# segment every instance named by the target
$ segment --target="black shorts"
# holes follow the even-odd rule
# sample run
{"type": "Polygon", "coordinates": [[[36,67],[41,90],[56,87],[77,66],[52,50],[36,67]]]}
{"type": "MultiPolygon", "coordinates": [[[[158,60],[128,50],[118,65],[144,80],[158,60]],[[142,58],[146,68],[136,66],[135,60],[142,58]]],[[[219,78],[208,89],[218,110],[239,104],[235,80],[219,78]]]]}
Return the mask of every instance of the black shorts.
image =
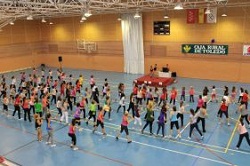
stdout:
{"type": "Polygon", "coordinates": [[[171,121],[170,128],[172,131],[174,124],[176,127],[178,131],[179,128],[178,121],[171,121]]]}
{"type": "Polygon", "coordinates": [[[127,126],[121,125],[121,129],[120,133],[124,132],[122,131],[125,130],[126,135],[129,135],[128,128],[127,126]]]}
{"type": "Polygon", "coordinates": [[[99,120],[97,120],[97,122],[96,126],[98,127],[100,124],[102,129],[103,127],[104,129],[104,123],[99,120]]]}
{"type": "Polygon", "coordinates": [[[78,122],[80,122],[80,117],[75,117],[75,120],[78,122]]]}
{"type": "Polygon", "coordinates": [[[222,114],[225,114],[226,118],[228,118],[228,111],[224,111],[220,110],[220,118],[222,118],[222,114]]]}
{"type": "Polygon", "coordinates": [[[8,106],[4,104],[3,105],[3,110],[8,111],[8,106]]]}

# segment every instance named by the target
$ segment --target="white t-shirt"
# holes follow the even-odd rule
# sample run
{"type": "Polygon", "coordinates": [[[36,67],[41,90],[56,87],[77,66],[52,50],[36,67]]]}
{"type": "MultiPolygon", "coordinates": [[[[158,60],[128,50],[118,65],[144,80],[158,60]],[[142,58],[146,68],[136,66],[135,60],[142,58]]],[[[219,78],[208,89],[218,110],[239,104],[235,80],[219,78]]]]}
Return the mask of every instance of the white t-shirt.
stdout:
{"type": "Polygon", "coordinates": [[[192,115],[191,113],[190,116],[190,120],[191,118],[190,124],[195,124],[197,121],[197,117],[192,115]]]}

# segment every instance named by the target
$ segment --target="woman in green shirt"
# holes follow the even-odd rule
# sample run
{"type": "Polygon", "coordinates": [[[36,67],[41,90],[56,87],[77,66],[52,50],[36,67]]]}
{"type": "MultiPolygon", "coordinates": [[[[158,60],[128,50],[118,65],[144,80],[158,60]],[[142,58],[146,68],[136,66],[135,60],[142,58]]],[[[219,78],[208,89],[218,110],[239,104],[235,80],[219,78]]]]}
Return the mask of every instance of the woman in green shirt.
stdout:
{"type": "Polygon", "coordinates": [[[154,115],[153,106],[152,104],[148,104],[147,110],[146,123],[143,128],[141,132],[143,134],[145,128],[149,125],[150,131],[150,135],[153,135],[152,128],[154,119],[154,115]]]}
{"type": "Polygon", "coordinates": [[[88,121],[92,118],[94,119],[93,123],[94,121],[94,125],[95,127],[96,118],[96,114],[97,104],[93,99],[89,107],[89,117],[86,122],[87,126],[88,125],[88,121]]]}
{"type": "Polygon", "coordinates": [[[42,103],[38,101],[38,97],[37,99],[36,97],[34,106],[35,108],[35,113],[40,115],[41,118],[42,116],[42,103]]]}

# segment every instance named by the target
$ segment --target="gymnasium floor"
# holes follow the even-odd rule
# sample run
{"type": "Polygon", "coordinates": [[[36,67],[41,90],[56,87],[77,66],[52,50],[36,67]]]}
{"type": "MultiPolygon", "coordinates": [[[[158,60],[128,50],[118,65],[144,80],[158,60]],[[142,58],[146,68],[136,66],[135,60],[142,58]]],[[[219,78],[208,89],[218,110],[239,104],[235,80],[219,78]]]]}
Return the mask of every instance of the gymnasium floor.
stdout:
{"type": "MultiPolygon", "coordinates": [[[[224,118],[224,123],[220,126],[216,115],[219,107],[218,103],[209,103],[207,108],[209,116],[206,120],[206,132],[202,141],[195,130],[191,140],[187,139],[189,130],[189,126],[182,132],[182,139],[171,139],[152,136],[148,134],[148,128],[145,129],[145,133],[143,136],[140,132],[139,126],[134,127],[133,121],[129,126],[130,136],[134,142],[128,144],[123,133],[118,141],[115,140],[115,136],[119,129],[122,113],[122,109],[118,114],[116,111],[118,104],[114,99],[117,98],[117,85],[121,82],[125,83],[127,102],[132,88],[132,81],[141,75],[124,74],[122,73],[84,70],[79,70],[63,69],[67,74],[72,73],[74,77],[78,77],[81,72],[87,80],[93,73],[100,91],[105,78],[107,78],[111,88],[113,98],[112,109],[113,107],[112,120],[105,119],[105,128],[108,135],[104,136],[100,133],[101,129],[99,127],[97,133],[92,133],[93,126],[82,123],[83,131],[77,133],[77,145],[80,149],[74,152],[70,147],[70,139],[67,134],[68,130],[68,126],[57,121],[53,122],[55,131],[54,136],[57,146],[53,148],[45,144],[47,136],[44,124],[43,127],[43,142],[38,142],[36,138],[36,132],[34,127],[34,123],[20,121],[15,118],[8,118],[2,114],[2,105],[1,103],[0,126],[0,155],[19,165],[30,166],[37,165],[35,166],[44,165],[48,166],[57,165],[63,166],[70,165],[107,165],[112,166],[123,165],[146,166],[159,166],[163,165],[174,166],[180,165],[193,166],[241,165],[242,166],[248,165],[250,157],[250,148],[244,140],[239,151],[235,147],[238,140],[238,135],[237,131],[234,136],[235,121],[231,119],[231,126],[227,126],[224,118]],[[230,136],[233,136],[231,141],[230,136]]],[[[231,86],[235,85],[239,89],[240,86],[249,90],[249,84],[244,84],[204,80],[183,78],[177,78],[178,82],[167,88],[170,89],[173,85],[180,91],[182,86],[185,86],[187,90],[191,85],[195,87],[196,93],[195,99],[197,99],[197,95],[200,94],[204,86],[208,86],[210,90],[214,84],[217,88],[217,93],[222,94],[224,85],[228,85],[231,92],[231,86]]],[[[234,113],[238,106],[237,104],[231,104],[229,108],[230,114],[233,119],[237,119],[239,115],[234,113]]],[[[186,101],[186,109],[188,112],[190,108],[196,108],[196,101],[193,105],[186,101]]],[[[17,72],[4,74],[9,77],[15,74],[18,79],[20,70],[17,72]]],[[[184,124],[188,123],[189,114],[185,115],[184,124]]],[[[155,120],[153,127],[154,134],[156,133],[157,125],[155,120]]],[[[51,109],[55,116],[57,112],[54,105],[51,109]]],[[[169,131],[169,121],[166,125],[166,130],[167,136],[169,131]]],[[[85,81],[84,87],[89,86],[88,81],[85,81]]],[[[159,110],[154,113],[158,118],[159,110]]],[[[24,70],[29,74],[32,70],[24,70]]],[[[143,118],[146,111],[142,111],[143,118]]],[[[176,130],[173,134],[176,135],[176,130]]]]}

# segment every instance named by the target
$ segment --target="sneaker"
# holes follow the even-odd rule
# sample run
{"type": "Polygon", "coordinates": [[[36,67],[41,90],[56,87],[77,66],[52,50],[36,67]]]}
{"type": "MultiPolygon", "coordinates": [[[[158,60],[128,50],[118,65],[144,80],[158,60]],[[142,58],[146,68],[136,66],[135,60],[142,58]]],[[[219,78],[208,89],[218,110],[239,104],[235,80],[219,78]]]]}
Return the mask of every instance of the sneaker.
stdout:
{"type": "Polygon", "coordinates": [[[88,121],[87,120],[86,125],[88,125],[88,121]]]}
{"type": "Polygon", "coordinates": [[[131,143],[133,141],[131,140],[130,140],[126,143],[131,143]]]}
{"type": "Polygon", "coordinates": [[[103,133],[104,136],[108,135],[106,134],[108,133],[103,133]]]}
{"type": "Polygon", "coordinates": [[[109,121],[112,121],[111,117],[110,119],[109,117],[109,121]]]}
{"type": "Polygon", "coordinates": [[[116,141],[117,140],[120,138],[116,137],[116,141]]]}
{"type": "Polygon", "coordinates": [[[73,148],[73,144],[71,144],[70,147],[73,148]]]}
{"type": "Polygon", "coordinates": [[[191,137],[188,137],[189,140],[191,140],[191,137]]]}
{"type": "Polygon", "coordinates": [[[17,120],[22,120],[24,118],[21,118],[17,120]]]}
{"type": "Polygon", "coordinates": [[[220,122],[217,124],[221,125],[223,123],[220,122]]]}
{"type": "Polygon", "coordinates": [[[168,138],[172,138],[172,135],[169,135],[168,138]]]}
{"type": "Polygon", "coordinates": [[[201,136],[201,140],[205,139],[204,138],[204,136],[201,136]]]}
{"type": "Polygon", "coordinates": [[[51,147],[56,147],[56,144],[52,144],[51,147]]]}
{"type": "Polygon", "coordinates": [[[145,131],[141,130],[141,134],[145,133],[143,132],[145,131]]]}
{"type": "Polygon", "coordinates": [[[46,142],[47,145],[52,143],[50,142],[46,142]]]}
{"type": "Polygon", "coordinates": [[[178,138],[181,139],[181,135],[179,133],[178,138]]]}
{"type": "Polygon", "coordinates": [[[230,126],[230,123],[227,123],[228,126],[230,126]]]}
{"type": "Polygon", "coordinates": [[[74,151],[79,149],[77,148],[79,147],[74,147],[73,149],[74,151]]]}

